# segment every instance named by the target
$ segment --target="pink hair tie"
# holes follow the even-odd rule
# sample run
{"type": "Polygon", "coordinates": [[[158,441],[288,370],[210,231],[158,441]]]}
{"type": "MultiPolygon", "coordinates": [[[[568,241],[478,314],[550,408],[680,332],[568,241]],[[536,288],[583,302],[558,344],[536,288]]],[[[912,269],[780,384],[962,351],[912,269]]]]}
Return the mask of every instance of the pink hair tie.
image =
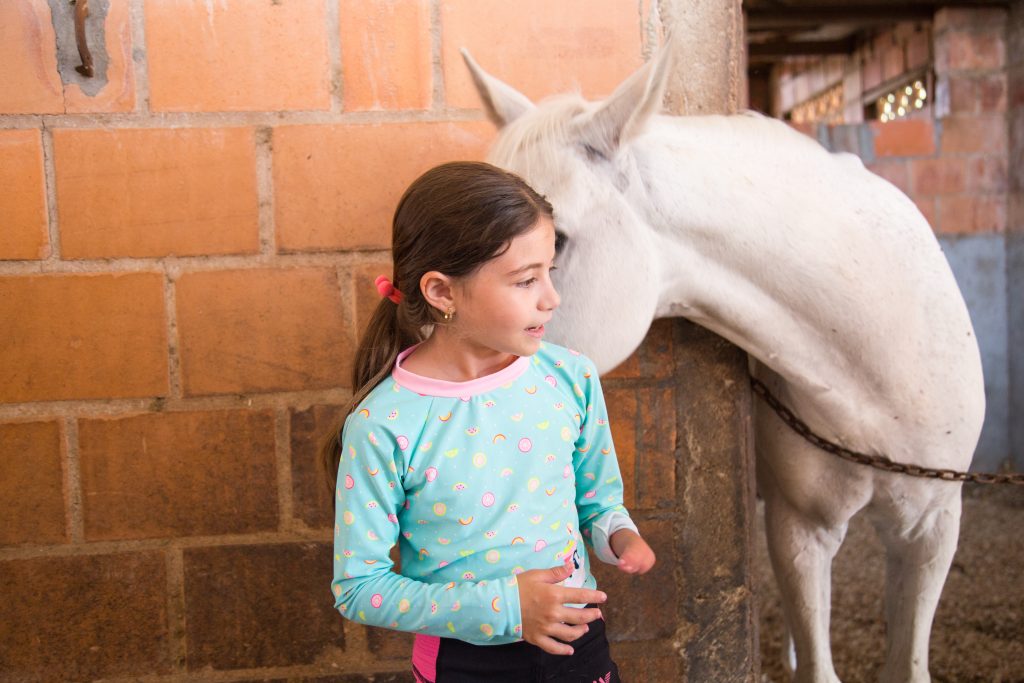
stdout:
{"type": "Polygon", "coordinates": [[[399,290],[395,288],[393,284],[387,277],[388,276],[381,274],[375,280],[375,284],[379,293],[382,297],[386,297],[396,304],[398,304],[401,300],[403,295],[399,290]]]}

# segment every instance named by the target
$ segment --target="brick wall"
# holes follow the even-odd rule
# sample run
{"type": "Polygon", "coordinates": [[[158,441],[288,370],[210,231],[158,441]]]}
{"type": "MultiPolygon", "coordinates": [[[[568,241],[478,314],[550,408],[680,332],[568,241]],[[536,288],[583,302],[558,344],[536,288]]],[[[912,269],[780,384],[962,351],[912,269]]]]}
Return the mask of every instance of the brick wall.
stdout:
{"type": "Polygon", "coordinates": [[[934,65],[936,81],[933,117],[871,125],[875,149],[860,151],[870,167],[912,197],[937,233],[958,235],[1001,232],[1006,228],[1008,147],[1006,121],[1005,14],[1003,10],[944,10],[937,12],[934,24],[934,65]]]}
{"type": "MultiPolygon", "coordinates": [[[[483,119],[456,49],[467,45],[482,64],[535,98],[578,85],[586,96],[602,96],[641,63],[643,21],[636,4],[610,1],[352,0],[243,2],[92,0],[88,31],[98,70],[95,79],[79,77],[69,5],[55,0],[13,0],[0,10],[0,328],[0,680],[315,680],[322,681],[407,680],[408,636],[343,622],[329,592],[332,518],[312,461],[315,438],[349,395],[350,358],[359,332],[377,298],[371,278],[387,269],[390,214],[401,189],[423,169],[449,158],[481,158],[494,132],[483,119]]],[[[733,392],[718,398],[676,394],[681,378],[710,367],[713,387],[740,386],[742,355],[683,323],[657,322],[643,348],[607,379],[629,501],[662,561],[651,577],[640,580],[601,574],[617,602],[607,609],[616,654],[635,680],[674,680],[685,671],[752,670],[754,654],[746,571],[749,481],[746,409],[733,392]]]]}
{"type": "Polygon", "coordinates": [[[1008,189],[1006,12],[1003,8],[940,9],[930,25],[903,24],[880,34],[850,56],[795,63],[782,69],[775,99],[778,114],[838,82],[844,83],[844,125],[805,124],[796,126],[832,150],[853,153],[861,157],[870,170],[889,180],[912,198],[938,234],[957,235],[1003,232],[1006,226],[1008,189]],[[927,66],[932,62],[935,78],[928,106],[907,118],[885,123],[874,121],[863,122],[862,94],[927,66]]]}
{"type": "Polygon", "coordinates": [[[1009,333],[1008,305],[1014,298],[1010,265],[1013,256],[1007,245],[1009,212],[1012,206],[1008,103],[1012,56],[1007,49],[1007,10],[991,7],[939,9],[931,22],[901,24],[879,33],[849,57],[796,61],[783,70],[774,102],[783,111],[839,81],[844,87],[843,125],[805,124],[796,126],[829,149],[857,154],[869,169],[893,183],[914,201],[937,235],[967,303],[981,349],[986,388],[986,418],[972,468],[995,469],[1014,456],[1009,437],[1018,407],[1011,408],[1009,368],[1015,345],[1009,333]],[[928,105],[905,118],[885,123],[863,120],[862,95],[901,85],[925,66],[934,73],[928,105]]]}

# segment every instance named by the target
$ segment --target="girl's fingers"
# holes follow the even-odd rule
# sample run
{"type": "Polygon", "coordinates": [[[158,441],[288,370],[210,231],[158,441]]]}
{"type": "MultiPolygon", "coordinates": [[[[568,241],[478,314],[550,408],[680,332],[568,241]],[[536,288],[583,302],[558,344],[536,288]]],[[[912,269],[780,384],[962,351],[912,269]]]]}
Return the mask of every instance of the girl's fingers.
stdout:
{"type": "Polygon", "coordinates": [[[588,632],[589,628],[587,625],[572,626],[567,624],[554,624],[548,630],[548,635],[568,643],[576,640],[588,632]]]}
{"type": "Polygon", "coordinates": [[[536,645],[549,654],[558,655],[573,655],[573,648],[566,644],[559,642],[548,636],[539,636],[534,643],[536,645]]]}
{"type": "Polygon", "coordinates": [[[565,608],[559,619],[563,622],[575,625],[586,624],[602,617],[602,615],[599,608],[565,608]]]}
{"type": "Polygon", "coordinates": [[[607,599],[607,595],[603,592],[591,589],[577,588],[562,588],[557,597],[560,604],[599,604],[604,603],[607,599]]]}

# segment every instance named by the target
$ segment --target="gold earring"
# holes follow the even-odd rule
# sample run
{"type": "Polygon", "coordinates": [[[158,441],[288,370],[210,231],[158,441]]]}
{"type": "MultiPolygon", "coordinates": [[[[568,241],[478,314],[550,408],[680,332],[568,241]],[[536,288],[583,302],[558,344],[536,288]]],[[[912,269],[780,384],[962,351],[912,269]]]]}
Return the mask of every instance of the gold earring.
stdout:
{"type": "Polygon", "coordinates": [[[444,314],[444,320],[449,323],[452,319],[454,314],[454,309],[449,306],[444,314]]]}

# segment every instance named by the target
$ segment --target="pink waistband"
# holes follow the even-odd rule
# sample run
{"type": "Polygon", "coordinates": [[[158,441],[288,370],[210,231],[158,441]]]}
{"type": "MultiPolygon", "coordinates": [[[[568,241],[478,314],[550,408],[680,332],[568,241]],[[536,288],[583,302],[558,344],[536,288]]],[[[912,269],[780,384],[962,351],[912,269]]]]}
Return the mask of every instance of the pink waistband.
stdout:
{"type": "Polygon", "coordinates": [[[435,636],[416,634],[414,640],[412,655],[412,663],[416,670],[430,682],[436,681],[436,665],[440,642],[440,638],[435,636]]]}

